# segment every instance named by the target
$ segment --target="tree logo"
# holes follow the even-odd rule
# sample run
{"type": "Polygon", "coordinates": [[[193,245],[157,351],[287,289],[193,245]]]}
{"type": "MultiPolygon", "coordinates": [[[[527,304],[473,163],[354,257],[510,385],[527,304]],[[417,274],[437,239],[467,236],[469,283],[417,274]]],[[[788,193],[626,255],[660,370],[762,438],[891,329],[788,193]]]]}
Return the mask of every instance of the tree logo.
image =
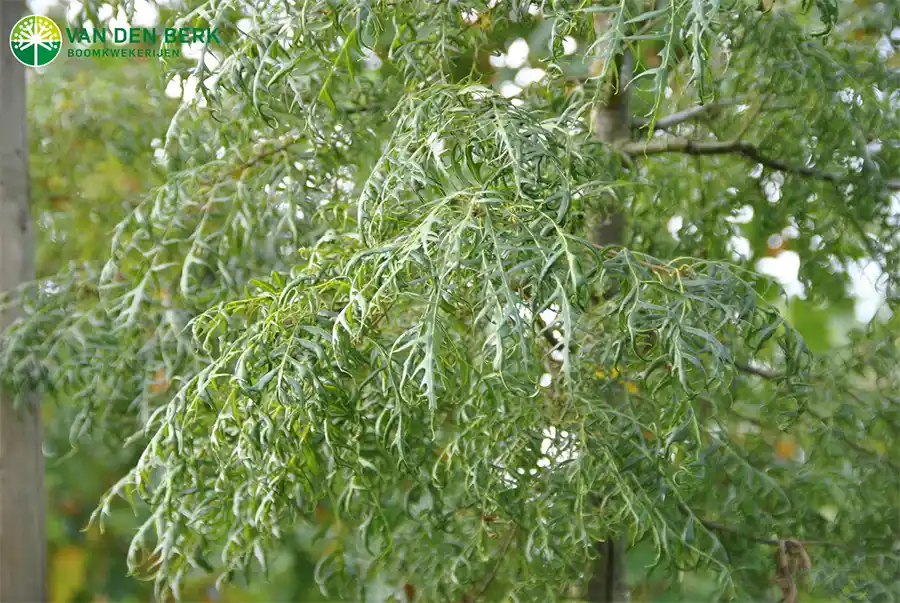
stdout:
{"type": "Polygon", "coordinates": [[[62,43],[62,36],[59,28],[52,19],[40,15],[30,15],[19,20],[14,26],[10,35],[10,46],[13,54],[17,60],[27,66],[34,67],[47,65],[55,59],[60,52],[62,43]]]}

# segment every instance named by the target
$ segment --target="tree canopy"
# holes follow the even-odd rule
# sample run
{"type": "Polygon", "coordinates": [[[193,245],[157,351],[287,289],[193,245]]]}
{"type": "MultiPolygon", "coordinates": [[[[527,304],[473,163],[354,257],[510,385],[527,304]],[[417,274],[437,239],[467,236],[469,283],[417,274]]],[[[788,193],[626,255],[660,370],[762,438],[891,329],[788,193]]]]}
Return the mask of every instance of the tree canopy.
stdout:
{"type": "MultiPolygon", "coordinates": [[[[51,133],[70,148],[127,133],[137,150],[155,144],[157,167],[136,166],[135,180],[105,180],[99,166],[86,177],[48,182],[34,193],[41,209],[63,195],[122,197],[153,186],[135,201],[68,228],[67,249],[49,246],[40,281],[7,297],[26,313],[4,336],[0,365],[6,391],[39,391],[75,443],[85,438],[138,449],[93,515],[98,524],[125,499],[146,513],[126,559],[165,593],[198,571],[227,579],[270,569],[271,552],[300,530],[318,557],[314,579],[331,598],[470,601],[589,599],[598,542],[623,538],[654,574],[674,584],[696,574],[712,580],[708,598],[795,601],[799,591],[850,601],[900,600],[900,385],[896,288],[900,218],[900,66],[896,63],[900,4],[859,1],[525,2],[375,2],[209,0],[163,10],[161,24],[217,28],[221,42],[195,46],[196,61],[172,61],[168,77],[187,92],[169,121],[164,96],[122,97],[144,116],[119,124],[86,118],[99,129],[92,139],[51,133]],[[864,263],[876,266],[884,307],[867,325],[848,326],[851,273],[864,263]],[[757,272],[759,259],[789,251],[799,256],[800,294],[788,299],[777,282],[757,272]],[[111,231],[108,250],[82,243],[111,231]],[[511,60],[524,42],[528,57],[511,60]]],[[[74,23],[103,23],[111,14],[89,0],[70,12],[74,23]]],[[[121,2],[111,13],[132,18],[135,3],[121,2]]],[[[103,95],[128,94],[125,80],[103,95]]]]}

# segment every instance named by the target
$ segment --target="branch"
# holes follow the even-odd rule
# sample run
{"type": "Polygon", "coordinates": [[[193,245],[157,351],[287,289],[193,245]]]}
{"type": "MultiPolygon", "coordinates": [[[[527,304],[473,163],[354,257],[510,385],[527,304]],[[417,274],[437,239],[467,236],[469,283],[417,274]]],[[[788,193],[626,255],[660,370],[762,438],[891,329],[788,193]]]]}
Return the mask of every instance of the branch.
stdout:
{"type": "Polygon", "coordinates": [[[829,423],[828,418],[820,414],[814,408],[807,408],[806,412],[811,415],[832,433],[843,441],[847,445],[858,452],[867,456],[872,457],[884,463],[896,472],[900,473],[900,464],[895,462],[888,456],[869,449],[855,441],[850,437],[841,429],[829,423]]]}
{"type": "MultiPolygon", "coordinates": [[[[870,457],[874,457],[896,471],[900,471],[900,464],[891,460],[891,458],[877,452],[869,449],[861,445],[849,437],[840,429],[833,426],[828,423],[827,418],[817,412],[812,407],[807,407],[806,412],[818,420],[827,428],[838,437],[847,445],[857,451],[870,457]]],[[[771,369],[753,366],[736,360],[733,364],[738,370],[770,380],[779,380],[786,376],[771,369]]],[[[745,420],[753,420],[748,417],[743,416],[737,413],[733,413],[745,420]]]]}
{"type": "Polygon", "coordinates": [[[778,380],[784,378],[785,376],[771,369],[755,366],[739,361],[734,361],[733,366],[741,371],[771,380],[778,380]]]}
{"type": "Polygon", "coordinates": [[[482,585],[479,592],[479,596],[484,594],[496,576],[504,558],[506,553],[515,537],[517,532],[517,527],[515,527],[508,536],[499,553],[496,561],[490,573],[482,585]]]}
{"type": "Polygon", "coordinates": [[[518,532],[518,525],[514,524],[509,533],[499,552],[496,560],[489,573],[484,580],[479,588],[477,593],[473,596],[467,594],[463,594],[462,603],[473,603],[483,596],[493,581],[496,576],[508,550],[518,532]]]}
{"type": "MultiPolygon", "coordinates": [[[[238,175],[246,169],[254,166],[267,158],[280,152],[285,151],[290,147],[303,141],[300,136],[294,136],[267,150],[252,156],[245,161],[235,166],[230,167],[215,177],[204,179],[199,182],[200,186],[214,186],[222,182],[229,177],[233,177],[238,175]]],[[[297,159],[306,159],[313,158],[315,154],[305,153],[297,156],[297,159]]]]}
{"type": "MultiPolygon", "coordinates": [[[[847,177],[838,173],[819,170],[804,166],[790,164],[781,160],[767,157],[753,144],[745,141],[721,141],[704,142],[676,137],[667,137],[645,142],[629,142],[619,146],[620,150],[630,155],[650,155],[674,152],[700,156],[705,155],[732,154],[739,154],[772,169],[785,172],[794,173],[811,178],[838,184],[847,177]]],[[[900,178],[884,180],[884,183],[889,190],[900,190],[900,178]]]]}
{"type": "Polygon", "coordinates": [[[823,546],[844,548],[846,545],[830,541],[816,540],[801,540],[786,538],[776,538],[762,537],[746,533],[732,527],[717,522],[701,519],[699,519],[700,523],[709,530],[724,532],[763,544],[781,546],[788,542],[796,543],[802,546],[823,546]]]}
{"type": "MultiPolygon", "coordinates": [[[[664,130],[676,125],[694,118],[705,113],[714,113],[730,105],[738,103],[739,99],[726,99],[716,102],[692,107],[660,118],[653,123],[654,129],[660,130],[664,130]]],[[[650,126],[651,120],[644,118],[637,118],[632,120],[635,126],[644,129],[650,126]]]]}

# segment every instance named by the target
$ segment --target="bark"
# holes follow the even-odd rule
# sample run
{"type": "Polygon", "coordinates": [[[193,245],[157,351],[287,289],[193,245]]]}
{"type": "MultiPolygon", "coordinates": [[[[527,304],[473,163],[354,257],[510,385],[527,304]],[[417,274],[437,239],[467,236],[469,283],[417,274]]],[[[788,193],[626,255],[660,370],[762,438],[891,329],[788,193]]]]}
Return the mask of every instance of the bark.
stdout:
{"type": "Polygon", "coordinates": [[[629,595],[626,579],[626,556],[627,542],[625,538],[616,538],[596,543],[594,548],[598,556],[593,565],[591,579],[588,585],[587,600],[593,603],[620,603],[628,601],[629,595]]]}
{"type": "MultiPolygon", "coordinates": [[[[11,396],[0,390],[0,600],[4,603],[33,603],[47,600],[45,588],[45,506],[43,486],[43,462],[40,405],[35,396],[27,396],[24,405],[14,409],[11,396]]],[[[0,46],[0,291],[7,291],[34,279],[34,257],[32,223],[29,202],[26,88],[25,69],[12,55],[7,39],[0,46]]],[[[18,19],[25,15],[25,2],[18,0],[0,0],[0,30],[7,36],[18,19]]],[[[6,310],[0,316],[0,331],[16,318],[16,311],[6,310]]]]}
{"type": "MultiPolygon", "coordinates": [[[[614,77],[610,78],[603,89],[600,100],[592,111],[592,131],[596,140],[612,145],[628,140],[631,130],[630,82],[633,74],[634,63],[632,53],[627,49],[615,57],[614,77]]],[[[626,562],[627,540],[624,536],[595,543],[596,558],[593,564],[586,599],[592,603],[622,603],[630,600],[626,578],[626,562]]],[[[596,245],[601,246],[621,244],[624,240],[625,216],[620,205],[605,208],[600,215],[594,216],[590,226],[590,241],[596,245]]],[[[610,25],[608,15],[597,13],[594,18],[594,28],[597,35],[602,36],[610,25]]]]}
{"type": "MultiPolygon", "coordinates": [[[[628,49],[614,57],[615,65],[612,75],[605,84],[598,102],[592,112],[592,130],[594,138],[598,141],[612,145],[628,141],[631,133],[631,91],[629,85],[633,75],[634,62],[632,53],[628,49]]],[[[625,221],[624,213],[617,207],[608,207],[599,215],[593,216],[590,225],[590,238],[593,243],[600,246],[621,244],[623,240],[625,221]]],[[[609,25],[608,16],[599,14],[594,17],[594,30],[601,36],[609,25]]],[[[603,65],[596,65],[594,71],[602,71],[603,65]]]]}

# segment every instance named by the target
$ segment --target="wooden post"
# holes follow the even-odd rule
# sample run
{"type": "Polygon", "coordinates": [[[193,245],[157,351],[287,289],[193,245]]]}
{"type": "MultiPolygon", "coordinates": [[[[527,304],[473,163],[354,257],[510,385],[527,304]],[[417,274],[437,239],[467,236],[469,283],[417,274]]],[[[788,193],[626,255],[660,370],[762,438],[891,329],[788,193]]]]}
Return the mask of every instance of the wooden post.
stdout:
{"type": "MultiPolygon", "coordinates": [[[[13,407],[12,398],[0,389],[0,603],[41,603],[46,601],[45,520],[41,416],[39,400],[34,396],[27,396],[27,403],[17,409],[13,407]]],[[[32,219],[30,211],[25,67],[14,58],[10,49],[9,36],[13,26],[25,13],[25,2],[21,0],[0,0],[0,28],[3,38],[0,44],[0,290],[7,291],[34,279],[34,248],[32,219]]],[[[9,310],[0,314],[0,330],[6,328],[16,317],[16,312],[9,310]]]]}

